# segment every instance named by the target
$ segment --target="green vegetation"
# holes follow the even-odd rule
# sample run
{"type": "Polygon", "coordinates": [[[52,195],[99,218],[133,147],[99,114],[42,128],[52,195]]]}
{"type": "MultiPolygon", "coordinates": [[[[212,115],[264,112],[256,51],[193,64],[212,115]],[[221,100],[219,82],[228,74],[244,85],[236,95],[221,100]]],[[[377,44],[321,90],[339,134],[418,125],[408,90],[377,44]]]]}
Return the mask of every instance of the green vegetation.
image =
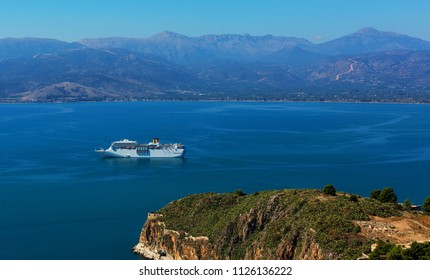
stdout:
{"type": "Polygon", "coordinates": [[[413,242],[409,248],[402,248],[401,246],[388,243],[382,241],[378,241],[376,249],[371,253],[369,254],[369,258],[375,260],[385,260],[383,259],[392,260],[430,260],[430,242],[421,243],[413,242]]]}
{"type": "Polygon", "coordinates": [[[336,191],[335,187],[331,184],[327,184],[323,189],[324,194],[330,195],[332,196],[336,196],[336,191]]]}
{"type": "Polygon", "coordinates": [[[406,199],[403,203],[402,205],[404,210],[408,211],[412,210],[412,204],[410,200],[408,199],[406,199]]]}
{"type": "Polygon", "coordinates": [[[430,196],[428,196],[424,201],[423,206],[422,208],[425,213],[429,213],[430,215],[430,196]]]}
{"type": "Polygon", "coordinates": [[[384,203],[397,203],[397,196],[394,192],[393,188],[389,187],[385,187],[381,192],[379,198],[380,201],[384,203]]]}
{"type": "Polygon", "coordinates": [[[370,198],[378,200],[384,203],[397,203],[397,196],[395,193],[393,188],[391,187],[387,187],[381,190],[373,190],[370,195],[370,198]]]}
{"type": "Polygon", "coordinates": [[[380,194],[381,194],[381,190],[380,190],[376,189],[378,190],[373,190],[370,194],[370,198],[374,199],[379,200],[380,194]]]}
{"type": "Polygon", "coordinates": [[[349,200],[352,202],[358,202],[360,197],[360,196],[356,194],[352,194],[351,196],[350,194],[349,200]]]}
{"type": "Polygon", "coordinates": [[[224,259],[243,259],[248,249],[257,244],[264,244],[264,250],[260,251],[263,257],[297,258],[302,251],[303,246],[308,246],[313,242],[318,244],[323,252],[335,258],[344,259],[355,259],[360,256],[362,252],[369,251],[371,241],[358,234],[361,229],[352,221],[363,220],[369,220],[369,215],[384,217],[401,215],[396,204],[391,203],[383,203],[378,200],[362,198],[357,195],[350,195],[339,193],[335,196],[327,195],[325,191],[304,189],[263,191],[246,195],[241,190],[222,194],[212,193],[192,195],[169,204],[159,211],[163,216],[167,228],[184,231],[194,236],[208,236],[210,241],[217,245],[218,255],[224,259]],[[288,252],[286,243],[294,248],[288,252]]]}
{"type": "Polygon", "coordinates": [[[236,189],[234,193],[238,196],[243,196],[248,195],[240,189],[236,189]]]}

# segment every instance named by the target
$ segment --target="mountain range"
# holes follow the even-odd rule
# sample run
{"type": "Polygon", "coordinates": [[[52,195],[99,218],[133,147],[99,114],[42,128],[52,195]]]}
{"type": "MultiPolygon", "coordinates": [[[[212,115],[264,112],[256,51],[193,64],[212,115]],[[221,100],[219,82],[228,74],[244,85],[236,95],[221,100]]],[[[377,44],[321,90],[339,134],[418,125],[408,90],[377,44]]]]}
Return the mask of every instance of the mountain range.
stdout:
{"type": "Polygon", "coordinates": [[[192,37],[166,31],[147,38],[115,38],[83,39],[78,42],[70,43],[52,39],[28,38],[0,38],[0,98],[4,101],[55,101],[177,99],[182,100],[205,99],[227,100],[238,99],[254,100],[347,101],[375,101],[430,102],[430,42],[397,33],[379,31],[370,27],[361,29],[354,33],[325,43],[315,44],[305,39],[292,37],[237,35],[208,35],[192,37]]]}

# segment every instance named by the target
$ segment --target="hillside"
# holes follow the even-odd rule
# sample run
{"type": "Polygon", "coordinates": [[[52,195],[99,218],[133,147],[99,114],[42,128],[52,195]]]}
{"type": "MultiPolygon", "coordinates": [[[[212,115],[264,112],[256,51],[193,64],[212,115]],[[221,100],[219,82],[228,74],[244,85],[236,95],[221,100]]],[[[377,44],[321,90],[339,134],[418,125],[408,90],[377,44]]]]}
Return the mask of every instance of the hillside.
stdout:
{"type": "Polygon", "coordinates": [[[278,191],[265,191],[247,195],[239,192],[221,194],[211,193],[192,195],[170,203],[155,214],[150,214],[142,230],[139,242],[133,251],[148,258],[179,259],[359,259],[371,252],[371,245],[379,240],[388,241],[398,244],[407,245],[414,241],[430,241],[430,217],[419,213],[401,212],[396,204],[382,203],[373,199],[360,198],[356,201],[348,194],[341,193],[336,196],[327,195],[318,190],[280,190],[278,191]]]}
{"type": "Polygon", "coordinates": [[[357,101],[430,102],[430,42],[396,33],[379,31],[372,28],[363,28],[354,33],[325,43],[315,44],[301,38],[266,35],[262,36],[227,34],[192,37],[166,31],[147,38],[106,38],[84,39],[79,42],[69,43],[51,39],[27,38],[10,38],[0,39],[0,100],[5,102],[99,101],[104,100],[277,100],[300,101],[357,101]]]}

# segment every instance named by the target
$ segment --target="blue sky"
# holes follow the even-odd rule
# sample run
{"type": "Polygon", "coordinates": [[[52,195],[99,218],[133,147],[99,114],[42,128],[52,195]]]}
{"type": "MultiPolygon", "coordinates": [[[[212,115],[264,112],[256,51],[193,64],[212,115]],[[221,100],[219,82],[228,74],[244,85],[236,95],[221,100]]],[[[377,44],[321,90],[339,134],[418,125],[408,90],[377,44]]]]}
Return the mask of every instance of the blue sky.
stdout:
{"type": "Polygon", "coordinates": [[[227,33],[259,35],[273,34],[272,35],[301,37],[316,42],[329,40],[352,33],[363,27],[371,26],[384,31],[393,31],[421,38],[430,41],[430,1],[424,0],[389,1],[385,0],[360,0],[354,1],[340,0],[211,0],[73,0],[0,0],[0,38],[9,37],[37,37],[54,38],[67,41],[74,41],[84,38],[109,37],[117,36],[128,37],[147,37],[166,30],[192,36],[207,34],[223,34],[227,33]]]}

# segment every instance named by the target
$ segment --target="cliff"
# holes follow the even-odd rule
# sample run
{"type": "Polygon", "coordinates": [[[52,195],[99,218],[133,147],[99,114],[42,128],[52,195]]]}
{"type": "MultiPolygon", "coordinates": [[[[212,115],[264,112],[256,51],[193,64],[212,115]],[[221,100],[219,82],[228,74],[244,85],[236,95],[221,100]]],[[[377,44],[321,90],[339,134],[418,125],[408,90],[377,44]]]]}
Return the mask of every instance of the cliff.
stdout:
{"type": "Polygon", "coordinates": [[[430,241],[430,217],[417,213],[402,212],[396,204],[384,203],[371,199],[363,198],[353,199],[347,194],[339,194],[335,196],[326,195],[317,190],[281,190],[279,191],[266,191],[248,195],[239,192],[222,194],[210,193],[193,195],[170,203],[155,214],[150,214],[143,227],[138,244],[133,248],[134,252],[151,259],[315,259],[357,259],[370,252],[372,244],[381,239],[399,244],[407,244],[413,241],[430,241]]]}

